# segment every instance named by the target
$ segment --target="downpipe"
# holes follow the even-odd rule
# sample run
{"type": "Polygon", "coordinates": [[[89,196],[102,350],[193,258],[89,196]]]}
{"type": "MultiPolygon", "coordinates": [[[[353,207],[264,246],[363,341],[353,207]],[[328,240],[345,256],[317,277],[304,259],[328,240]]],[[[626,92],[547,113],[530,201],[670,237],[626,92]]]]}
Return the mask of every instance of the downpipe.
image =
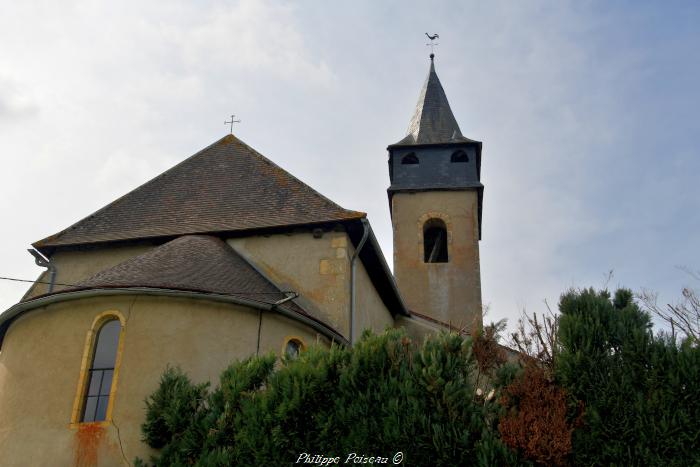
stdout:
{"type": "Polygon", "coordinates": [[[34,249],[28,249],[28,252],[34,257],[36,265],[47,268],[49,275],[48,293],[52,293],[55,285],[56,269],[55,264],[45,257],[38,251],[34,249]]]}
{"type": "Polygon", "coordinates": [[[363,228],[363,235],[360,242],[355,250],[350,262],[351,268],[351,281],[350,286],[351,290],[350,297],[350,324],[349,339],[351,347],[354,343],[355,337],[355,319],[356,297],[356,261],[366,242],[369,235],[369,224],[366,218],[362,218],[361,221],[363,228]]]}

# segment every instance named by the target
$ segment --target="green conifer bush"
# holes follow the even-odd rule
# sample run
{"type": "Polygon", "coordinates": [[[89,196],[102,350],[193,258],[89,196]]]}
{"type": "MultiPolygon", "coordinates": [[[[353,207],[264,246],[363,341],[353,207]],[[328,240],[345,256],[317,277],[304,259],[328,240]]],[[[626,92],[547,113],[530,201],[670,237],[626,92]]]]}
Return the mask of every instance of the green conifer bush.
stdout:
{"type": "Polygon", "coordinates": [[[700,465],[700,350],[686,343],[679,343],[662,335],[653,335],[650,316],[638,307],[630,290],[620,289],[612,297],[608,292],[587,289],[565,293],[560,302],[559,340],[562,352],[557,356],[556,379],[574,399],[584,404],[583,425],[573,434],[573,462],[577,465],[700,465]]]}
{"type": "Polygon", "coordinates": [[[338,459],[342,465],[350,455],[391,458],[401,451],[404,466],[500,465],[700,465],[700,346],[662,334],[653,334],[650,316],[637,306],[629,289],[616,291],[570,290],[561,297],[558,316],[553,317],[550,326],[528,331],[519,342],[535,339],[547,349],[547,359],[523,355],[521,367],[507,362],[502,348],[495,343],[497,327],[486,328],[472,339],[453,333],[434,334],[418,346],[402,330],[390,329],[379,335],[366,334],[351,348],[333,346],[329,349],[313,346],[295,358],[278,359],[273,355],[255,356],[231,364],[222,374],[217,387],[193,383],[177,368],[166,369],[158,389],[146,400],[146,420],[142,427],[145,442],[159,453],[151,462],[160,466],[294,465],[304,453],[338,459]]]}
{"type": "Polygon", "coordinates": [[[160,387],[147,401],[147,419],[143,426],[144,440],[152,447],[160,450],[159,456],[151,460],[156,465],[291,465],[304,453],[317,453],[345,460],[350,453],[388,458],[389,466],[396,452],[403,452],[404,465],[503,465],[515,462],[514,454],[498,439],[497,423],[499,407],[495,401],[486,401],[475,396],[475,365],[469,340],[455,334],[439,334],[417,347],[401,330],[391,329],[380,335],[365,334],[352,349],[335,346],[329,349],[312,347],[295,359],[276,360],[271,354],[233,363],[222,375],[218,387],[209,392],[207,385],[193,385],[179,370],[169,369],[163,376],[160,387]]]}

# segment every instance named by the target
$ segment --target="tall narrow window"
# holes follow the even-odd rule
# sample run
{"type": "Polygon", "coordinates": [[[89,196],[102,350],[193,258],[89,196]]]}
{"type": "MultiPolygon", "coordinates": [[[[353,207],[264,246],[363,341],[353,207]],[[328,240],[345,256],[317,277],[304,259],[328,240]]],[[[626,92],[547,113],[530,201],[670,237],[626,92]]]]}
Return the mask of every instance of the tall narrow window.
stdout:
{"type": "Polygon", "coordinates": [[[81,422],[102,421],[106,419],[110,393],[114,372],[121,327],[119,319],[111,319],[102,325],[96,336],[91,366],[88,372],[88,382],[84,397],[81,422]]]}
{"type": "Polygon", "coordinates": [[[419,164],[419,160],[417,156],[413,153],[404,156],[401,161],[401,164],[406,165],[408,165],[419,164]]]}
{"type": "Polygon", "coordinates": [[[469,159],[467,154],[463,151],[459,150],[452,154],[451,158],[451,162],[456,163],[465,163],[469,162],[469,159]]]}
{"type": "Polygon", "coordinates": [[[429,219],[424,225],[423,231],[424,245],[424,263],[444,263],[448,262],[447,235],[447,231],[445,223],[440,219],[429,219]]]}

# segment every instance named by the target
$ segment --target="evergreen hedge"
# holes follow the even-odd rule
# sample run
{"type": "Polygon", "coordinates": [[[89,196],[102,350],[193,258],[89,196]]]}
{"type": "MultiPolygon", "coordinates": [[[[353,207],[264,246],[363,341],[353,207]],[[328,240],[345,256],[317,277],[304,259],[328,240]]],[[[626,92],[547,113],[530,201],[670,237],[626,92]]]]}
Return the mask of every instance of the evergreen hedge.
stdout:
{"type": "Polygon", "coordinates": [[[402,330],[388,330],[380,335],[365,334],[352,349],[334,347],[327,349],[312,347],[295,359],[282,359],[278,368],[273,354],[233,363],[221,376],[219,386],[210,392],[207,385],[195,385],[177,369],[168,369],[162,377],[160,388],[147,400],[147,418],[143,426],[144,440],[152,447],[160,450],[160,456],[151,460],[154,465],[180,466],[259,465],[281,466],[294,464],[303,453],[318,454],[344,462],[349,454],[384,457],[392,465],[392,457],[400,451],[403,455],[403,465],[427,466],[438,465],[504,465],[515,463],[515,454],[499,440],[497,426],[499,407],[496,402],[476,397],[473,374],[475,365],[469,341],[455,334],[441,334],[429,339],[421,346],[416,346],[402,330]]]}
{"type": "Polygon", "coordinates": [[[526,359],[520,366],[505,363],[488,329],[471,339],[455,334],[436,334],[417,346],[402,330],[390,329],[379,335],[364,334],[354,348],[311,348],[293,360],[267,355],[236,362],[224,371],[216,388],[192,383],[178,368],[169,368],[163,375],[159,389],[147,399],[146,421],[143,425],[144,441],[160,453],[150,461],[157,466],[293,465],[316,454],[343,464],[348,455],[384,457],[392,466],[392,457],[400,451],[407,466],[504,465],[700,465],[700,348],[692,341],[678,342],[662,334],[653,335],[650,317],[637,306],[630,291],[621,288],[612,297],[607,291],[572,290],[562,295],[552,363],[545,365],[526,359]],[[476,384],[495,389],[495,397],[483,397],[476,384]]]}

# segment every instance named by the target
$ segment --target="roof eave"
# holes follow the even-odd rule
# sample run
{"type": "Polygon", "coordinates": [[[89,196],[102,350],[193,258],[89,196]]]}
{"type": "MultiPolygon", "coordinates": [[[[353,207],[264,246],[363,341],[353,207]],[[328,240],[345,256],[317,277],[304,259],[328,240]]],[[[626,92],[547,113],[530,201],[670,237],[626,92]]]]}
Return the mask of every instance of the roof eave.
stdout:
{"type": "Polygon", "coordinates": [[[240,236],[250,236],[254,235],[278,233],[301,228],[312,228],[358,220],[367,217],[366,213],[357,211],[355,216],[349,216],[345,218],[330,219],[321,221],[295,224],[284,224],[261,227],[257,227],[249,229],[221,230],[212,231],[208,230],[183,233],[174,233],[163,235],[129,237],[117,238],[100,239],[93,241],[85,241],[70,243],[44,243],[45,239],[33,243],[32,246],[43,254],[48,255],[52,254],[55,250],[63,248],[90,247],[107,245],[111,244],[141,242],[165,242],[186,235],[209,235],[221,237],[240,236]]]}
{"type": "Polygon", "coordinates": [[[464,140],[458,140],[441,142],[421,143],[403,143],[400,141],[396,143],[387,146],[387,150],[391,151],[392,149],[399,148],[413,148],[448,147],[456,146],[461,145],[473,145],[478,146],[480,151],[482,147],[482,142],[464,137],[464,140]]]}

